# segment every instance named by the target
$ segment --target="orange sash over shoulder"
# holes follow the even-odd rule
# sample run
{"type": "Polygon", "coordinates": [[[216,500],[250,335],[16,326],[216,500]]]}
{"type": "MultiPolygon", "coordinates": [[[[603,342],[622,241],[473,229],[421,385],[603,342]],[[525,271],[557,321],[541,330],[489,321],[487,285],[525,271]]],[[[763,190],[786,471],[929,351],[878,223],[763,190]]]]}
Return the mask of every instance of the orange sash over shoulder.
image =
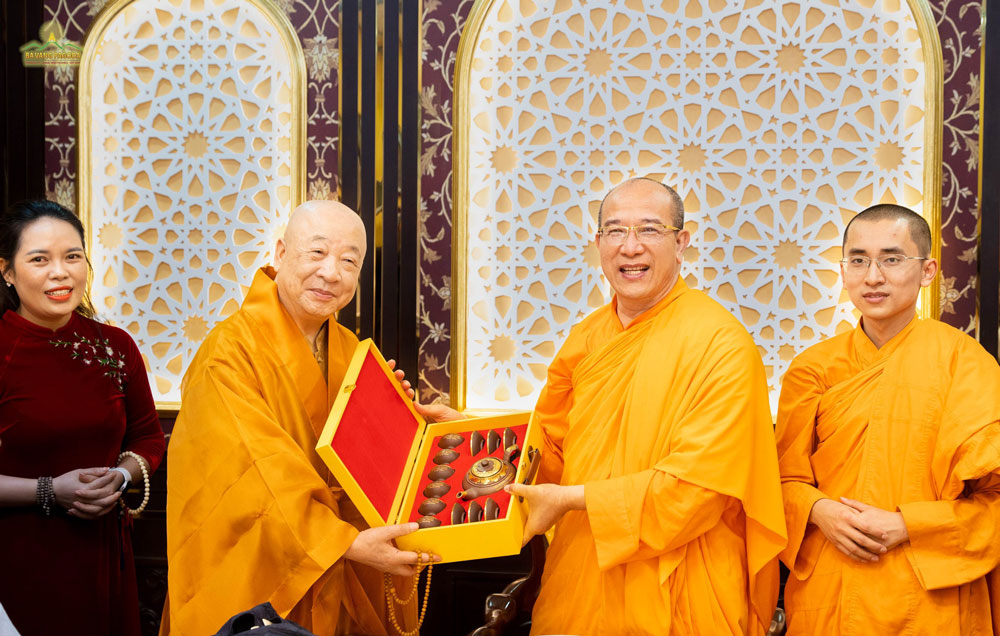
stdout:
{"type": "Polygon", "coordinates": [[[793,571],[784,592],[791,636],[821,634],[864,635],[872,634],[955,635],[993,633],[987,576],[1000,562],[1000,366],[976,341],[939,321],[916,319],[878,350],[860,327],[814,346],[796,358],[784,379],[778,418],[777,437],[789,541],[781,558],[793,571]],[[839,552],[808,519],[813,505],[819,498],[837,499],[842,496],[903,514],[910,540],[871,563],[856,562],[839,552]]]}
{"type": "Polygon", "coordinates": [[[587,511],[567,513],[556,526],[533,619],[532,634],[762,634],[771,618],[777,595],[777,553],[785,546],[784,523],[764,369],[755,345],[743,327],[717,303],[678,280],[669,295],[623,330],[614,303],[599,309],[574,328],[550,368],[547,383],[535,410],[547,437],[540,479],[563,484],[585,484],[587,511]]]}

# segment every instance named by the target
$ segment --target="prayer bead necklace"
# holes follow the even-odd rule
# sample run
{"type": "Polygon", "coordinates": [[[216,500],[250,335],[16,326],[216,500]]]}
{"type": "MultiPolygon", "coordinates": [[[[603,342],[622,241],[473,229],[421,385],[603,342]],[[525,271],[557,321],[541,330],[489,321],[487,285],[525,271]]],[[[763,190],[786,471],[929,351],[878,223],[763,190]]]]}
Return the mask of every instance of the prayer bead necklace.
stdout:
{"type": "Polygon", "coordinates": [[[425,566],[418,564],[416,573],[413,578],[413,585],[406,599],[400,599],[396,593],[395,587],[390,574],[384,574],[388,616],[392,625],[400,636],[418,636],[425,617],[428,603],[431,582],[433,563],[429,563],[425,566]],[[395,611],[395,603],[402,607],[410,603],[414,598],[418,589],[420,573],[424,568],[427,572],[427,576],[421,608],[415,629],[409,630],[403,630],[397,619],[395,611]]]}

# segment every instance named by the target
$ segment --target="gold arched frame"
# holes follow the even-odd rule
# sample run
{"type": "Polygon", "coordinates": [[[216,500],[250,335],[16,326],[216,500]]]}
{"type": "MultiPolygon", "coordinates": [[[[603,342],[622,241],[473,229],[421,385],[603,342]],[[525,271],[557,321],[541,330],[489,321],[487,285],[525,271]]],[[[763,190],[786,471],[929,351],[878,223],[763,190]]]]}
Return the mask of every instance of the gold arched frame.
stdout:
{"type": "MultiPolygon", "coordinates": [[[[78,153],[77,211],[85,230],[88,241],[94,242],[93,217],[90,209],[91,185],[89,177],[91,166],[91,107],[93,94],[89,71],[94,62],[99,48],[94,44],[101,41],[104,33],[117,16],[138,0],[111,0],[95,18],[84,37],[84,45],[79,68],[78,83],[77,139],[78,153]]],[[[307,75],[304,53],[297,33],[285,13],[271,0],[242,0],[255,7],[274,27],[294,67],[289,72],[291,84],[290,109],[292,187],[290,194],[291,210],[305,200],[306,186],[306,81],[307,75]]],[[[176,413],[181,407],[180,401],[156,401],[156,409],[162,413],[176,413]]]]}
{"type": "MultiPolygon", "coordinates": [[[[497,0],[476,0],[471,10],[460,40],[456,59],[454,83],[453,148],[452,289],[451,406],[460,410],[466,407],[466,383],[465,368],[467,355],[465,305],[468,297],[467,282],[468,213],[470,193],[467,169],[469,158],[467,139],[470,135],[471,111],[469,81],[476,45],[486,19],[497,0]]],[[[925,72],[923,215],[930,225],[932,236],[932,255],[940,264],[941,252],[941,215],[943,120],[943,57],[940,38],[928,0],[906,0],[918,30],[925,72]]],[[[921,289],[917,309],[920,318],[938,318],[940,314],[940,285],[935,281],[931,286],[921,289]]]]}

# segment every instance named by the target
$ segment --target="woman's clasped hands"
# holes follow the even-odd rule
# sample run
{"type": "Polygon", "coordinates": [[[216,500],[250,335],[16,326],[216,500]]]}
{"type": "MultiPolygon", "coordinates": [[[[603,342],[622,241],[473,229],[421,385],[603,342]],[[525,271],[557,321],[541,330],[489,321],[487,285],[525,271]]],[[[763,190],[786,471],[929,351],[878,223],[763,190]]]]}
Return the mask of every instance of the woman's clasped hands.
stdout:
{"type": "Polygon", "coordinates": [[[67,511],[68,515],[83,519],[95,519],[112,511],[122,494],[118,489],[124,479],[119,472],[113,471],[106,467],[96,467],[72,470],[54,478],[52,484],[56,503],[67,511]]]}

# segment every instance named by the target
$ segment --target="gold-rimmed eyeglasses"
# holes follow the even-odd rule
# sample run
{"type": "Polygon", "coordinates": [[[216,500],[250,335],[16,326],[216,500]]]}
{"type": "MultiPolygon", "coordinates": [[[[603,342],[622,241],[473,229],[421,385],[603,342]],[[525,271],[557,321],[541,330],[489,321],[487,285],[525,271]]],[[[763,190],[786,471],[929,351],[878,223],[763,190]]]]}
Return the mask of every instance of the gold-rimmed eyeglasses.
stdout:
{"type": "Polygon", "coordinates": [[[839,261],[844,266],[847,273],[854,275],[865,275],[869,270],[872,262],[875,262],[879,270],[884,273],[891,273],[894,271],[900,271],[902,267],[906,262],[912,260],[923,261],[930,260],[926,257],[908,256],[902,254],[889,253],[891,254],[884,254],[874,259],[866,255],[852,255],[839,261]]]}
{"type": "Polygon", "coordinates": [[[655,243],[661,241],[671,232],[681,231],[681,228],[659,223],[650,223],[633,226],[606,225],[598,230],[598,234],[611,244],[620,245],[626,242],[629,234],[634,231],[637,241],[641,243],[655,243]]]}

